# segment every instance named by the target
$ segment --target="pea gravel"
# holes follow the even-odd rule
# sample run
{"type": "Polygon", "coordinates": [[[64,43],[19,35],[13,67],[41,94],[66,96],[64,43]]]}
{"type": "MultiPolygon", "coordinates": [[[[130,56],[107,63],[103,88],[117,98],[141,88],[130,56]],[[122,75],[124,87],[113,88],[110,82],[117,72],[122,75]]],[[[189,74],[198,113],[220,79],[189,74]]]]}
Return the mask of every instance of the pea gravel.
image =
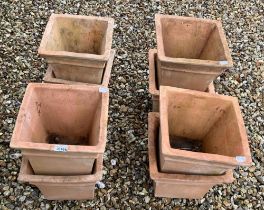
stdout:
{"type": "Polygon", "coordinates": [[[200,1],[184,0],[180,1],[166,0],[147,1],[137,0],[117,0],[113,1],[103,0],[78,1],[60,0],[47,1],[35,0],[1,0],[0,5],[0,100],[0,181],[0,209],[124,209],[264,209],[264,158],[263,154],[264,146],[263,136],[264,130],[264,92],[263,82],[264,78],[263,49],[264,25],[263,10],[264,4],[262,0],[248,1],[200,1]],[[252,167],[237,168],[234,173],[236,179],[233,184],[215,186],[202,200],[155,198],[153,194],[153,185],[148,172],[147,139],[147,115],[151,108],[151,101],[148,92],[148,65],[147,54],[149,48],[156,48],[154,24],[154,13],[171,14],[218,19],[222,20],[234,62],[234,69],[227,71],[215,81],[216,89],[219,94],[224,94],[238,97],[248,133],[253,161],[252,167]],[[37,50],[48,19],[51,13],[62,13],[103,16],[112,16],[115,20],[113,48],[118,49],[114,63],[110,85],[110,98],[108,140],[104,160],[104,179],[97,183],[96,198],[92,201],[46,201],[36,187],[16,182],[22,158],[19,150],[9,149],[9,143],[16,118],[26,86],[30,82],[41,82],[47,66],[44,60],[37,55],[37,50]]]}

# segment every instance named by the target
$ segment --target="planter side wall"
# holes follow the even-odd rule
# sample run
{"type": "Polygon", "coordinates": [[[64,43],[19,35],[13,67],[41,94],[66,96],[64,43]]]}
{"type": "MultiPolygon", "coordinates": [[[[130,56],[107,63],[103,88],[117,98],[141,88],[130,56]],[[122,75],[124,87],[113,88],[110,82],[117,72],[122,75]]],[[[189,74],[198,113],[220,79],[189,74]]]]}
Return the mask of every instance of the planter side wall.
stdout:
{"type": "Polygon", "coordinates": [[[72,81],[83,82],[91,83],[96,84],[101,84],[104,72],[104,66],[100,68],[89,67],[79,66],[70,65],[58,64],[50,64],[53,69],[54,74],[56,78],[72,81]]]}
{"type": "Polygon", "coordinates": [[[39,183],[30,183],[38,187],[46,199],[51,200],[90,200],[94,198],[95,183],[79,184],[75,184],[71,186],[59,185],[54,185],[46,183],[45,184],[39,183]]]}
{"type": "Polygon", "coordinates": [[[160,85],[167,86],[169,86],[181,88],[202,91],[206,91],[206,90],[211,82],[217,78],[225,69],[220,68],[216,67],[209,67],[199,66],[199,64],[195,65],[185,64],[181,64],[173,63],[165,64],[158,59],[158,77],[160,85]]]}
{"type": "MultiPolygon", "coordinates": [[[[149,52],[149,87],[152,97],[152,108],[153,112],[159,112],[159,91],[156,84],[158,84],[158,78],[156,72],[157,72],[155,68],[156,67],[155,63],[157,62],[157,50],[155,49],[150,49],[149,52]]],[[[215,90],[213,82],[212,83],[211,82],[206,90],[206,92],[208,92],[214,94],[215,92],[215,90]]]]}
{"type": "Polygon", "coordinates": [[[39,156],[37,151],[33,152],[29,154],[27,152],[23,152],[23,150],[22,149],[22,153],[24,157],[28,159],[34,170],[35,174],[40,175],[84,175],[91,174],[95,160],[99,155],[94,155],[95,157],[80,158],[76,157],[72,157],[72,155],[68,153],[61,157],[55,156],[52,155],[47,153],[46,156],[39,156]]]}
{"type": "MultiPolygon", "coordinates": [[[[76,74],[76,72],[72,72],[73,76],[73,78],[71,78],[71,80],[60,79],[55,77],[53,67],[49,65],[43,80],[47,83],[55,83],[77,85],[83,84],[90,85],[95,85],[94,83],[90,83],[87,81],[97,81],[97,78],[90,78],[90,75],[85,72],[84,71],[85,78],[80,75],[81,74],[76,74]],[[74,79],[76,75],[78,76],[77,80],[82,81],[84,82],[78,82],[74,79]]],[[[98,85],[101,85],[107,87],[108,87],[109,81],[111,76],[111,72],[115,54],[115,50],[111,50],[110,57],[106,64],[106,66],[104,70],[102,82],[98,85]]],[[[81,68],[85,68],[87,67],[83,67],[81,68]]],[[[95,68],[93,69],[97,69],[99,68],[95,68]]],[[[72,69],[69,70],[72,71],[72,69]]],[[[99,75],[98,79],[100,77],[99,75]]]]}
{"type": "Polygon", "coordinates": [[[200,199],[215,185],[213,184],[195,184],[193,181],[192,184],[178,182],[168,181],[155,181],[155,196],[158,197],[178,198],[196,199],[200,199]]]}

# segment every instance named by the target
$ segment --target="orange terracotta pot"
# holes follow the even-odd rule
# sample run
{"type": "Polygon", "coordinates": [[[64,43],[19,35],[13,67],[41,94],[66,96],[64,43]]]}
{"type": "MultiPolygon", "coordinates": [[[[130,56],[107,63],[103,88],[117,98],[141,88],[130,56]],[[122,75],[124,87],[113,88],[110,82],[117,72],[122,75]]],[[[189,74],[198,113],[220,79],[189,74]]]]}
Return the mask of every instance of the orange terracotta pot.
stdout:
{"type": "MultiPolygon", "coordinates": [[[[156,72],[157,72],[157,50],[155,49],[150,49],[149,52],[149,92],[151,93],[152,97],[152,108],[153,112],[159,112],[159,87],[158,80],[156,72]]],[[[211,82],[206,91],[206,92],[214,94],[216,93],[215,90],[213,82],[211,82]]]]}
{"type": "Polygon", "coordinates": [[[232,60],[222,26],[220,21],[168,15],[162,15],[158,14],[155,16],[156,32],[157,40],[158,60],[157,64],[158,70],[157,72],[160,85],[177,87],[182,88],[203,91],[205,91],[211,82],[225,70],[233,66],[232,60]]]}
{"type": "Polygon", "coordinates": [[[46,58],[48,63],[53,69],[56,78],[80,82],[99,84],[102,82],[104,68],[110,56],[114,21],[112,18],[86,16],[62,14],[52,14],[50,18],[44,33],[38,52],[42,57],[46,58]]]}
{"type": "Polygon", "coordinates": [[[247,136],[246,131],[237,98],[221,95],[204,93],[204,92],[190,90],[164,86],[161,86],[160,91],[160,140],[160,159],[161,171],[173,173],[196,174],[214,175],[225,173],[227,170],[232,169],[239,165],[244,166],[250,166],[252,161],[247,136]]]}
{"type": "MultiPolygon", "coordinates": [[[[94,84],[83,82],[76,82],[74,81],[57,78],[56,78],[54,73],[53,68],[52,66],[49,66],[44,77],[44,82],[49,83],[67,84],[74,85],[86,84],[87,85],[96,85],[98,84],[94,84]]],[[[106,65],[104,71],[103,79],[100,85],[106,87],[108,87],[109,81],[110,80],[112,67],[115,53],[115,50],[111,50],[110,56],[109,60],[108,60],[106,65]]]]}
{"type": "Polygon", "coordinates": [[[94,198],[94,194],[95,186],[96,182],[100,180],[102,177],[103,159],[101,155],[95,162],[93,170],[91,175],[60,176],[40,175],[35,175],[30,163],[27,158],[23,157],[19,175],[18,177],[18,181],[23,182],[27,182],[39,188],[39,189],[46,199],[51,200],[89,200],[94,198]]]}
{"type": "Polygon", "coordinates": [[[12,148],[21,149],[24,157],[28,159],[36,175],[84,175],[91,174],[95,159],[104,153],[106,142],[109,96],[108,89],[104,87],[80,85],[46,84],[30,83],[27,88],[18,115],[10,145],[12,148]]]}
{"type": "Polygon", "coordinates": [[[159,158],[158,156],[159,152],[158,134],[159,132],[159,113],[149,113],[148,130],[149,139],[148,140],[149,166],[150,176],[154,183],[154,189],[156,197],[161,197],[180,198],[197,199],[202,198],[212,187],[218,184],[229,183],[233,182],[233,175],[231,170],[227,171],[224,175],[209,176],[203,175],[196,175],[176,174],[160,172],[160,169],[158,168],[159,158]]]}

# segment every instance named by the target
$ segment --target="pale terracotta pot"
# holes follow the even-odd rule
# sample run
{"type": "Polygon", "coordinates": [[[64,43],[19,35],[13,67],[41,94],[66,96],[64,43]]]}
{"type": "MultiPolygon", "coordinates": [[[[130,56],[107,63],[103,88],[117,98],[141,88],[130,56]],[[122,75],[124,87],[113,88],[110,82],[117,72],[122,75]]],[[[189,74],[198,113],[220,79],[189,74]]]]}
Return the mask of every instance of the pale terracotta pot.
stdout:
{"type": "Polygon", "coordinates": [[[202,92],[165,86],[160,86],[160,131],[160,159],[161,171],[173,173],[198,174],[212,175],[225,173],[227,170],[232,169],[239,165],[244,166],[248,166],[252,163],[247,135],[237,98],[233,97],[202,92]],[[187,147],[187,150],[183,149],[187,147]]]}
{"type": "Polygon", "coordinates": [[[114,21],[112,18],[86,16],[62,14],[52,14],[49,20],[44,33],[38,52],[42,57],[46,58],[50,66],[52,66],[56,78],[80,82],[99,84],[102,82],[104,68],[110,56],[114,21]]]}
{"type": "Polygon", "coordinates": [[[178,16],[156,14],[155,18],[158,56],[158,62],[157,62],[159,85],[170,86],[201,91],[205,91],[211,82],[225,70],[232,67],[233,63],[223,29],[220,21],[178,16]]]}
{"type": "Polygon", "coordinates": [[[22,150],[23,156],[29,160],[35,174],[48,175],[86,175],[91,173],[95,159],[104,153],[106,143],[108,112],[109,93],[107,88],[97,86],[77,85],[73,85],[38,83],[30,83],[27,88],[21,105],[11,140],[10,147],[22,150]]]}
{"type": "MultiPolygon", "coordinates": [[[[49,66],[47,70],[43,80],[47,83],[62,84],[79,85],[83,84],[90,85],[97,85],[99,84],[94,84],[83,82],[79,82],[68,80],[56,78],[53,70],[52,66],[49,66]]],[[[109,81],[110,80],[112,67],[115,53],[115,50],[111,50],[110,57],[108,61],[104,70],[103,79],[100,85],[106,87],[108,87],[109,81]]]]}
{"type": "MultiPolygon", "coordinates": [[[[156,71],[157,73],[157,50],[155,49],[150,49],[149,52],[148,57],[149,55],[149,91],[152,96],[152,108],[153,112],[159,112],[159,88],[157,76],[156,71]]],[[[213,82],[211,82],[206,91],[207,92],[212,94],[216,94],[213,82]]]]}
{"type": "Polygon", "coordinates": [[[176,174],[160,172],[160,169],[158,168],[159,158],[158,156],[159,152],[158,134],[159,130],[159,113],[153,113],[149,113],[148,126],[148,142],[149,166],[150,176],[154,183],[154,192],[156,197],[182,198],[194,199],[198,199],[203,197],[212,187],[218,184],[228,183],[232,183],[234,179],[233,178],[232,170],[228,170],[224,175],[209,176],[203,175],[194,175],[176,174]]]}
{"type": "Polygon", "coordinates": [[[38,187],[42,194],[44,195],[45,199],[52,200],[89,200],[94,198],[95,185],[97,181],[101,180],[102,177],[103,159],[101,155],[95,162],[92,174],[90,175],[85,175],[63,176],[39,175],[35,175],[30,163],[27,158],[23,157],[22,160],[20,171],[18,178],[18,181],[23,182],[27,182],[38,187]]]}

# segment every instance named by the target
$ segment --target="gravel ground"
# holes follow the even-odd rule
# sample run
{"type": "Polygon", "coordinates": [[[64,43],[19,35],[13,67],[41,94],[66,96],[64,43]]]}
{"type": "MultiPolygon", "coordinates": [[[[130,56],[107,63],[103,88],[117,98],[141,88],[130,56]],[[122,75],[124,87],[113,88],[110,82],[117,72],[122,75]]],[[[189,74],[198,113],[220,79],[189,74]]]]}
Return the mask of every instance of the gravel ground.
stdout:
{"type": "Polygon", "coordinates": [[[172,209],[264,209],[264,172],[263,109],[264,105],[263,82],[264,78],[263,51],[263,13],[264,1],[196,1],[166,1],[117,0],[113,1],[76,1],[6,0],[0,0],[0,64],[1,68],[0,75],[1,80],[0,87],[0,164],[1,168],[0,201],[1,209],[172,209]],[[172,199],[158,198],[153,197],[153,189],[148,170],[147,143],[147,115],[151,108],[151,101],[148,92],[148,64],[147,55],[148,49],[156,47],[155,39],[154,18],[154,13],[173,14],[218,19],[222,19],[234,62],[234,69],[227,72],[215,81],[218,93],[235,96],[239,98],[240,103],[248,133],[254,164],[248,168],[237,168],[234,173],[236,179],[233,184],[223,185],[215,187],[201,200],[172,199]],[[112,72],[110,87],[111,94],[109,116],[108,139],[104,163],[104,176],[102,182],[106,188],[96,190],[96,198],[92,201],[70,201],[58,202],[45,200],[37,188],[16,182],[21,160],[20,152],[9,148],[9,143],[17,114],[26,86],[30,82],[41,82],[47,66],[44,60],[37,55],[37,50],[49,16],[52,12],[89,15],[112,16],[115,20],[115,26],[113,48],[118,49],[112,72]]]}

